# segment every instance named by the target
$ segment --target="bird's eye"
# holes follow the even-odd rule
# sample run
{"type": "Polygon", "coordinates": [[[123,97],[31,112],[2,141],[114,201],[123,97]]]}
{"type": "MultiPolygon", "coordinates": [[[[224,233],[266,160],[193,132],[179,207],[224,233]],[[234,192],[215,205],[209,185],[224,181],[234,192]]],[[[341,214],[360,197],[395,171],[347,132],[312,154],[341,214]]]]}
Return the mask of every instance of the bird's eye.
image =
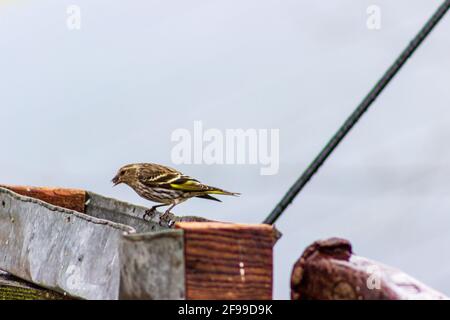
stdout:
{"type": "Polygon", "coordinates": [[[123,176],[125,173],[125,171],[121,171],[120,174],[120,176],[123,176]]]}

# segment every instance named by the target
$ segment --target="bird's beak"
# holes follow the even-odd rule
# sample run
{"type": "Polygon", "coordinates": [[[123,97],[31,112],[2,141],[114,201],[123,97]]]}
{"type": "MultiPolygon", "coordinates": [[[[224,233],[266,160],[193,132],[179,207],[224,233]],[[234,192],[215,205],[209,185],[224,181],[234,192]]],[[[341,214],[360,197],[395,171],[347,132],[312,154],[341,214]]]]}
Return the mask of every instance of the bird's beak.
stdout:
{"type": "Polygon", "coordinates": [[[121,183],[118,175],[116,175],[111,181],[114,185],[112,186],[116,186],[121,183]]]}

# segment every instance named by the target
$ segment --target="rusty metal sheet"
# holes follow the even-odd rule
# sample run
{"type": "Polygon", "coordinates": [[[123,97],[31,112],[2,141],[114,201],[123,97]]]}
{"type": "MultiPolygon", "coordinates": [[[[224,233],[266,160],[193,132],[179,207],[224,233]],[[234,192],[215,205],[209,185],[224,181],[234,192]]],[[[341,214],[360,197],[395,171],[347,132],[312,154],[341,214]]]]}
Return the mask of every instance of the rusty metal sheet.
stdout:
{"type": "Polygon", "coordinates": [[[146,299],[161,300],[168,299],[172,300],[185,298],[185,271],[183,230],[171,230],[154,233],[125,235],[122,242],[119,250],[119,254],[121,265],[120,299],[146,299]]]}
{"type": "Polygon", "coordinates": [[[150,221],[146,221],[142,218],[147,208],[135,205],[129,203],[106,197],[100,195],[92,192],[87,192],[87,199],[85,207],[85,212],[87,215],[102,219],[111,221],[133,227],[137,233],[142,233],[168,229],[167,225],[161,224],[157,215],[150,221]]]}
{"type": "MultiPolygon", "coordinates": [[[[171,213],[169,215],[169,219],[165,220],[160,220],[160,216],[164,213],[158,210],[144,221],[143,217],[148,207],[139,206],[126,202],[100,195],[90,191],[86,191],[85,213],[91,216],[127,225],[133,227],[137,233],[144,233],[170,229],[174,226],[174,222],[214,222],[214,221],[206,218],[195,216],[177,216],[171,213]]],[[[281,237],[281,233],[274,228],[276,241],[281,237]]]]}
{"type": "Polygon", "coordinates": [[[93,192],[87,191],[86,196],[87,200],[85,206],[85,213],[88,215],[126,225],[133,227],[137,233],[144,233],[170,229],[173,226],[174,222],[188,222],[197,221],[208,222],[212,220],[194,216],[176,216],[172,214],[169,214],[169,219],[165,220],[160,220],[160,217],[164,212],[157,211],[146,220],[143,219],[144,213],[148,208],[131,204],[126,202],[115,199],[102,196],[93,192]]]}
{"type": "Polygon", "coordinates": [[[22,196],[0,187],[0,268],[20,278],[30,281],[43,287],[85,299],[118,299],[120,269],[119,268],[118,249],[123,233],[134,233],[135,229],[129,226],[93,217],[73,211],[54,206],[36,199],[22,196]]]}

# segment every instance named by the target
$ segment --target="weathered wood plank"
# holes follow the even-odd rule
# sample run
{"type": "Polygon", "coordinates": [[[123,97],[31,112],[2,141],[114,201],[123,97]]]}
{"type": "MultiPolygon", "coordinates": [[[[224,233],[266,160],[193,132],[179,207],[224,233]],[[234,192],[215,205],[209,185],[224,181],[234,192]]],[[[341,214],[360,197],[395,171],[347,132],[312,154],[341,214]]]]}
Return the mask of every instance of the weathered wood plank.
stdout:
{"type": "Polygon", "coordinates": [[[274,242],[274,230],[272,226],[266,225],[253,225],[207,222],[176,222],[175,227],[184,230],[186,281],[186,298],[190,300],[203,299],[222,299],[231,300],[238,299],[243,300],[272,299],[273,254],[272,249],[274,242]]]}
{"type": "Polygon", "coordinates": [[[21,195],[34,198],[51,204],[57,206],[83,213],[85,209],[86,196],[86,192],[84,190],[61,188],[36,187],[24,186],[4,185],[0,185],[0,187],[6,188],[12,191],[21,195]]]}

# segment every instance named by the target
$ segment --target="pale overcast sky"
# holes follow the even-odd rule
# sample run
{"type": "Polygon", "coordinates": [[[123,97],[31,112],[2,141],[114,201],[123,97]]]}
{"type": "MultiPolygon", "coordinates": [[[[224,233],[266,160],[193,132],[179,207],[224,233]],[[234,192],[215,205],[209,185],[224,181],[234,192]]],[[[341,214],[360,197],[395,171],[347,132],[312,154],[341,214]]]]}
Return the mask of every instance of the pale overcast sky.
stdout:
{"type": "MultiPolygon", "coordinates": [[[[217,220],[257,223],[263,220],[290,186],[442,1],[432,0],[336,0],[332,1],[272,0],[109,1],[3,0],[0,4],[0,102],[3,135],[0,183],[82,188],[135,203],[150,205],[124,186],[112,188],[110,181],[120,165],[133,162],[154,162],[172,166],[209,184],[242,193],[241,198],[223,198],[223,204],[196,199],[178,206],[174,212],[180,215],[198,215],[217,220]],[[171,160],[172,134],[178,128],[193,130],[195,120],[201,121],[205,129],[280,129],[279,174],[262,177],[258,165],[174,165],[171,160]],[[73,4],[81,8],[81,30],[68,31],[66,7],[73,4]],[[381,8],[381,30],[368,30],[366,9],[374,3],[381,8]]],[[[274,298],[288,298],[291,268],[306,246],[318,239],[336,236],[350,239],[356,253],[401,269],[450,296],[450,196],[450,89],[450,17],[446,17],[279,221],[276,226],[285,234],[275,248],[274,298]]]]}

